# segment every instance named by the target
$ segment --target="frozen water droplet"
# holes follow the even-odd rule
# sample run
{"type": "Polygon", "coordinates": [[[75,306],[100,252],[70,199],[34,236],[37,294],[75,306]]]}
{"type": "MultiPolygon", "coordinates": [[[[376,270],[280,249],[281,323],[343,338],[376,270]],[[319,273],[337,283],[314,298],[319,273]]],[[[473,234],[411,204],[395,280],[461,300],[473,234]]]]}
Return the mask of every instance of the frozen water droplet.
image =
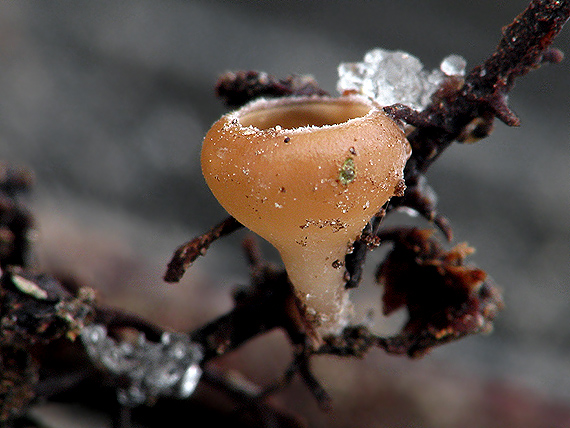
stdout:
{"type": "Polygon", "coordinates": [[[359,93],[372,98],[382,105],[390,105],[396,103],[401,103],[418,110],[425,108],[429,103],[433,94],[437,89],[443,80],[445,73],[459,74],[463,76],[465,68],[465,60],[457,55],[451,55],[445,59],[441,70],[426,71],[417,57],[402,51],[392,51],[376,48],[366,53],[362,62],[352,63],[343,63],[338,66],[339,77],[337,88],[340,93],[351,92],[359,93]]]}
{"type": "Polygon", "coordinates": [[[465,76],[466,63],[466,59],[459,55],[452,54],[444,58],[440,65],[440,68],[443,73],[449,76],[465,76]]]}
{"type": "Polygon", "coordinates": [[[418,217],[419,213],[414,209],[407,207],[399,207],[398,210],[399,211],[406,214],[411,217],[418,217]]]}
{"type": "Polygon", "coordinates": [[[202,371],[197,363],[189,366],[182,378],[180,383],[178,395],[182,398],[186,398],[190,396],[194,391],[198,383],[202,373],[202,371]]]}
{"type": "MultiPolygon", "coordinates": [[[[171,334],[167,332],[166,332],[161,335],[161,343],[164,345],[168,345],[170,344],[172,340],[171,338],[171,334]]],[[[140,337],[145,337],[142,335],[140,335],[140,337]]]]}
{"type": "Polygon", "coordinates": [[[151,371],[145,376],[145,384],[153,389],[153,390],[158,391],[169,388],[178,382],[184,373],[179,366],[174,361],[167,361],[151,371]]]}
{"type": "Polygon", "coordinates": [[[146,395],[140,386],[141,385],[132,385],[126,389],[119,389],[117,392],[117,398],[120,404],[127,407],[135,407],[142,404],[146,401],[146,395]]]}
{"type": "Polygon", "coordinates": [[[402,51],[392,51],[376,48],[366,53],[362,63],[344,63],[339,66],[339,80],[336,87],[341,93],[348,92],[357,92],[375,99],[380,105],[388,105],[396,103],[402,103],[416,109],[421,109],[428,104],[431,96],[443,79],[443,75],[438,69],[430,73],[423,69],[422,63],[414,56],[402,51]]]}
{"type": "Polygon", "coordinates": [[[131,342],[119,342],[112,338],[108,337],[106,327],[99,325],[91,325],[83,328],[81,335],[82,340],[89,355],[96,363],[104,367],[113,374],[123,376],[131,381],[131,385],[118,391],[118,400],[125,405],[134,406],[142,404],[150,397],[163,396],[179,396],[181,389],[188,397],[192,392],[199,379],[201,373],[199,364],[203,357],[201,349],[198,344],[191,343],[186,335],[171,333],[163,333],[160,342],[148,341],[142,333],[131,342]]]}
{"type": "Polygon", "coordinates": [[[185,356],[186,348],[183,344],[179,343],[175,343],[171,347],[169,351],[169,355],[176,359],[181,359],[185,356]]]}
{"type": "Polygon", "coordinates": [[[82,339],[90,345],[93,345],[99,342],[105,338],[107,332],[105,327],[100,325],[95,325],[84,328],[82,332],[82,339]]]}

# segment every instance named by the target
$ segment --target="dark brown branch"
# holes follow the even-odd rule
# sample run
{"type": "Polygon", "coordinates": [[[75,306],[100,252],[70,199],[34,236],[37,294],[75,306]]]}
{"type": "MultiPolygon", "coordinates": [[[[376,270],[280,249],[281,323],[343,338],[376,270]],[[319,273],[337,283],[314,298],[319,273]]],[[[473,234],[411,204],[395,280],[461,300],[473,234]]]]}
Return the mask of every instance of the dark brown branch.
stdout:
{"type": "MultiPolygon", "coordinates": [[[[407,188],[403,196],[392,198],[387,211],[403,207],[412,209],[437,226],[449,241],[452,237],[452,230],[446,218],[437,212],[434,195],[425,181],[425,174],[433,162],[455,141],[475,141],[489,135],[492,130],[495,116],[509,126],[519,126],[519,121],[507,105],[507,93],[513,88],[516,78],[523,75],[545,63],[558,63],[564,58],[561,52],[550,47],[554,39],[570,16],[570,6],[568,1],[540,1],[532,1],[528,8],[503,30],[503,36],[493,54],[481,65],[474,68],[462,81],[457,77],[449,77],[434,96],[433,102],[421,113],[401,104],[385,107],[385,111],[395,119],[403,121],[415,127],[408,137],[413,150],[404,172],[404,176],[407,188]]],[[[356,254],[347,256],[347,265],[355,265],[354,260],[364,262],[366,246],[356,242],[356,254]]],[[[358,284],[359,275],[349,276],[349,283],[352,288],[358,284]]],[[[351,269],[358,273],[360,269],[357,265],[351,269]]]]}
{"type": "Polygon", "coordinates": [[[280,97],[292,95],[325,95],[328,93],[320,88],[316,81],[310,76],[298,76],[294,75],[283,79],[279,79],[266,73],[254,71],[238,71],[236,72],[227,72],[219,78],[216,87],[216,93],[225,103],[228,107],[239,107],[256,98],[261,97],[280,97]]]}
{"type": "Polygon", "coordinates": [[[345,286],[348,289],[356,288],[361,280],[364,265],[368,251],[377,247],[380,243],[377,238],[377,234],[383,219],[386,214],[386,209],[384,206],[380,212],[373,217],[364,229],[360,237],[353,244],[351,252],[345,256],[346,281],[345,286]]]}
{"type": "MultiPolygon", "coordinates": [[[[435,101],[419,114],[397,105],[391,107],[391,114],[418,127],[408,137],[413,149],[413,153],[406,167],[405,179],[408,186],[412,187],[417,183],[419,178],[448,146],[462,135],[465,128],[478,118],[485,118],[489,121],[488,114],[490,113],[509,125],[518,125],[518,120],[506,105],[506,95],[512,88],[517,77],[522,76],[546,62],[559,62],[562,58],[562,53],[549,47],[570,16],[570,6],[568,1],[532,1],[528,8],[503,30],[503,35],[494,53],[481,65],[474,68],[465,78],[464,84],[458,90],[452,90],[456,82],[447,82],[435,96],[435,101]]],[[[400,205],[405,205],[405,197],[401,200],[400,205]]]]}
{"type": "Polygon", "coordinates": [[[177,282],[181,279],[185,272],[198,257],[206,254],[208,248],[214,241],[235,231],[243,227],[237,220],[230,216],[220,223],[204,234],[199,236],[184,244],[177,249],[168,265],[164,278],[165,282],[177,282]]]}
{"type": "Polygon", "coordinates": [[[116,308],[106,307],[100,305],[95,309],[95,313],[93,322],[104,325],[106,326],[110,333],[117,332],[114,330],[118,330],[126,328],[131,328],[143,333],[148,340],[158,342],[164,332],[164,329],[135,314],[129,313],[121,309],[116,308]]]}
{"type": "Polygon", "coordinates": [[[234,295],[236,306],[231,312],[194,331],[190,336],[193,341],[202,345],[204,350],[204,361],[222,355],[235,349],[248,340],[258,335],[279,327],[285,329],[292,343],[298,345],[305,344],[309,340],[317,340],[312,325],[306,321],[303,311],[284,270],[266,262],[261,262],[256,245],[252,240],[248,240],[244,245],[250,264],[251,286],[239,288],[234,295]]]}
{"type": "Polygon", "coordinates": [[[315,350],[305,346],[298,346],[292,362],[285,372],[281,379],[263,390],[257,398],[264,398],[282,389],[288,385],[296,374],[298,374],[315,398],[320,408],[325,411],[331,410],[332,406],[332,400],[326,391],[311,372],[310,365],[310,357],[314,354],[315,350]]]}
{"type": "Polygon", "coordinates": [[[267,272],[269,281],[265,281],[253,290],[243,290],[237,297],[237,306],[229,313],[198,329],[191,334],[191,340],[204,346],[205,361],[232,351],[239,347],[245,342],[272,329],[283,326],[286,322],[285,317],[286,301],[293,295],[284,270],[279,272],[267,272]]]}
{"type": "Polygon", "coordinates": [[[503,305],[501,295],[482,270],[465,264],[465,259],[473,250],[462,243],[447,252],[432,235],[432,231],[412,228],[395,228],[382,231],[379,236],[383,243],[393,242],[394,247],[377,271],[377,279],[384,286],[383,305],[385,316],[404,306],[410,317],[400,333],[393,337],[378,337],[362,326],[349,327],[340,335],[325,338],[325,344],[316,352],[345,356],[361,356],[372,347],[379,347],[392,354],[404,354],[414,357],[421,356],[432,348],[468,335],[489,331],[496,315],[503,305]]]}
{"type": "Polygon", "coordinates": [[[303,428],[307,426],[298,419],[279,410],[264,402],[262,396],[256,391],[258,387],[252,384],[248,384],[246,388],[242,387],[243,380],[239,383],[226,373],[214,367],[204,373],[203,380],[206,383],[220,390],[233,399],[237,406],[235,411],[233,412],[236,420],[253,419],[250,426],[263,427],[303,428]]]}

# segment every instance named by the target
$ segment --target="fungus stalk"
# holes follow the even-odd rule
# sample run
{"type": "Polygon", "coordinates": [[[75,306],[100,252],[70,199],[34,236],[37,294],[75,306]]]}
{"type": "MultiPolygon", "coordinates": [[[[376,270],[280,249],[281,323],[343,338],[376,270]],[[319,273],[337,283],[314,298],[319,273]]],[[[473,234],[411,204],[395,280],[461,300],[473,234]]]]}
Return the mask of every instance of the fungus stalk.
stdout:
{"type": "Polygon", "coordinates": [[[403,169],[411,150],[403,132],[375,103],[363,97],[345,96],[339,98],[317,97],[293,97],[274,100],[258,100],[222,117],[207,133],[202,150],[202,169],[206,181],[216,198],[232,216],[276,247],[280,254],[292,283],[309,316],[322,331],[335,331],[347,324],[350,308],[345,283],[344,259],[352,244],[367,223],[391,197],[403,190],[403,169]]]}

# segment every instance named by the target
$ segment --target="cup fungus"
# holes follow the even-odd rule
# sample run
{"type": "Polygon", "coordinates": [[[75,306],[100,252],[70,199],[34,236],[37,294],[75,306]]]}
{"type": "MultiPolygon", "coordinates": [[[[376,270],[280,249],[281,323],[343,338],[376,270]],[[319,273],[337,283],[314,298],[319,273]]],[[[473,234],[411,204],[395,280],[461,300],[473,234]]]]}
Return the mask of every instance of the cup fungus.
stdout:
{"type": "Polygon", "coordinates": [[[318,97],[291,97],[272,100],[260,99],[224,116],[212,126],[203,143],[201,160],[204,177],[214,195],[225,209],[241,223],[277,247],[298,297],[305,304],[307,312],[321,330],[338,330],[346,323],[350,309],[345,283],[344,259],[352,244],[367,223],[391,197],[403,189],[403,168],[412,151],[403,132],[375,103],[362,97],[346,96],[340,98],[318,97]]]}

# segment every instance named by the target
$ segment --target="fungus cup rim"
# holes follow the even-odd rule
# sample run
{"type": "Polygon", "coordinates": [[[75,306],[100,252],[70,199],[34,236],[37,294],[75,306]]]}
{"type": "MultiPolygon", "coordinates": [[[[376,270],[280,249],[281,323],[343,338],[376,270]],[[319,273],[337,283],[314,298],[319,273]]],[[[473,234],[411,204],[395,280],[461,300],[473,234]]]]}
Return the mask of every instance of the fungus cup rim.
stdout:
{"type": "MultiPolygon", "coordinates": [[[[367,119],[378,113],[385,114],[379,104],[369,97],[356,94],[337,96],[294,96],[278,98],[258,98],[225,115],[227,121],[226,126],[234,126],[239,130],[261,133],[282,134],[295,134],[327,129],[342,128],[367,119]],[[338,107],[339,111],[345,106],[350,106],[353,103],[353,109],[361,107],[368,108],[365,114],[345,114],[345,120],[332,120],[328,123],[316,125],[307,124],[307,125],[287,127],[282,125],[261,127],[243,120],[244,118],[258,114],[264,111],[271,112],[281,108],[293,110],[300,107],[306,107],[312,105],[316,107],[320,105],[338,107]]],[[[322,118],[332,117],[323,113],[322,118]]]]}

